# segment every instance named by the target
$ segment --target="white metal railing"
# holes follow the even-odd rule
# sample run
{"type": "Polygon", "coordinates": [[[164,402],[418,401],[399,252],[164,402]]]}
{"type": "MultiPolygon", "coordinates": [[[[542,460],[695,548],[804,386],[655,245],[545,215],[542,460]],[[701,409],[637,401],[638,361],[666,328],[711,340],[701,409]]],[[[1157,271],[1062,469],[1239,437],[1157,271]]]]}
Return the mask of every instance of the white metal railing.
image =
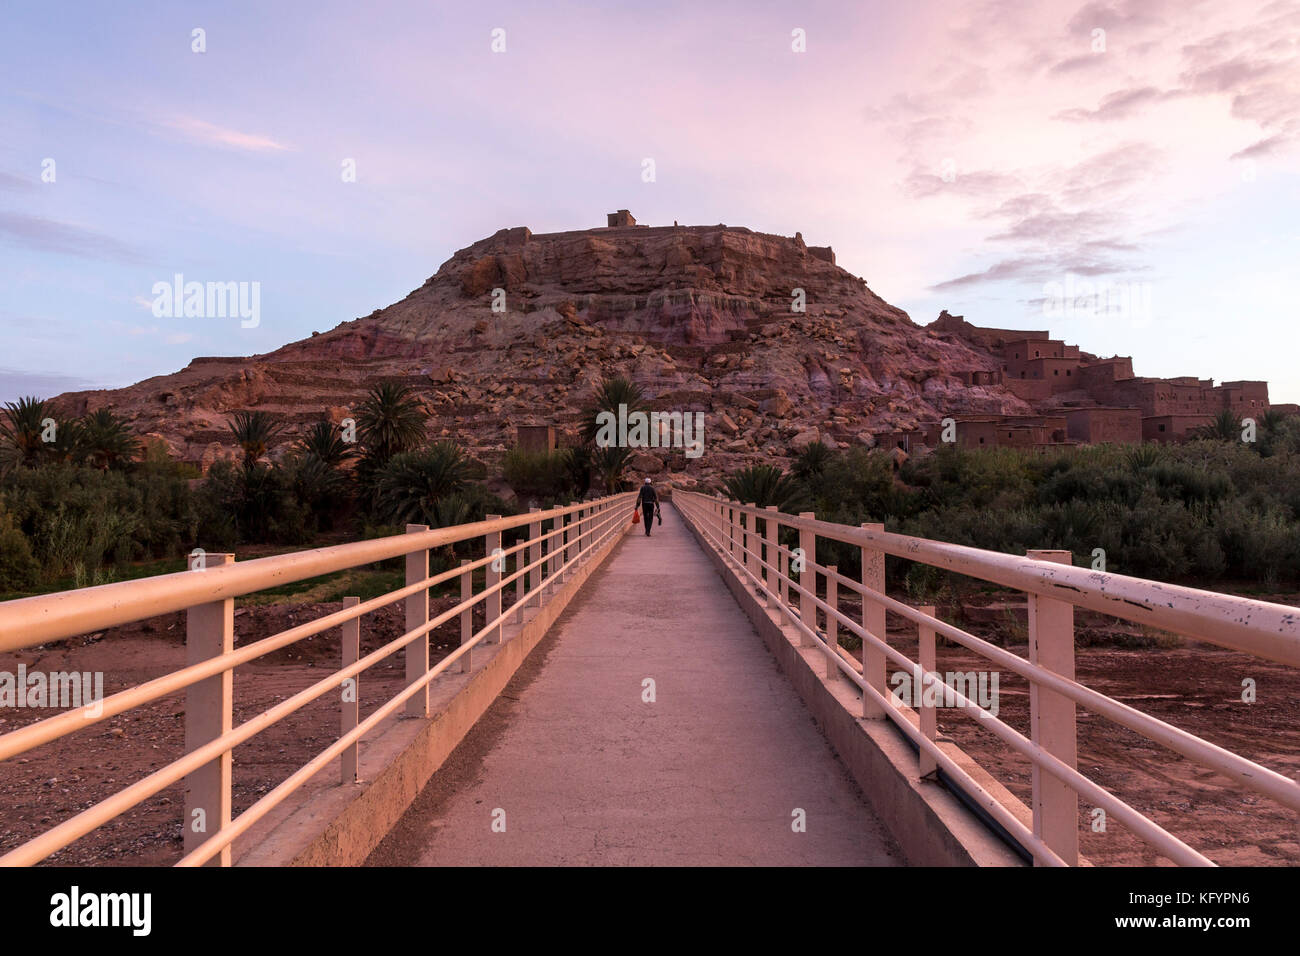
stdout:
{"type": "Polygon", "coordinates": [[[235,563],[231,554],[207,554],[198,569],[0,603],[0,652],[20,649],[185,609],[189,665],[85,706],[71,709],[0,735],[0,762],[156,699],[186,690],[185,755],[0,856],[0,865],[33,865],[179,780],[186,779],[184,856],[179,865],[229,865],[231,843],[334,760],[341,758],[341,782],[356,782],[359,740],[404,705],[407,715],[429,717],[430,683],[457,662],[468,672],[474,647],[500,641],[508,618],[522,623],[527,606],[540,606],[568,572],[615,543],[628,526],[635,496],[628,492],[580,504],[434,530],[409,524],[406,534],[235,563]],[[264,589],[405,556],[405,586],[368,601],[347,597],[344,609],[234,649],[233,599],[264,589]],[[353,691],[341,706],[339,738],[232,820],[231,810],[232,749],[348,681],[353,691]],[[233,672],[240,665],[332,628],[342,628],[341,668],[237,726],[232,726],[233,672]],[[355,683],[365,669],[401,650],[405,653],[405,687],[361,721],[355,683]],[[361,658],[358,651],[363,616],[401,600],[405,607],[405,633],[361,658]],[[429,551],[465,541],[482,541],[482,557],[461,561],[459,566],[430,576],[429,551]],[[429,633],[459,615],[461,645],[431,668],[429,664],[429,633]],[[453,579],[460,579],[460,603],[430,618],[428,591],[453,579]],[[503,532],[526,527],[525,536],[511,547],[502,547],[503,532]],[[477,604],[484,604],[484,625],[474,632],[472,614],[477,604]],[[473,574],[484,568],[484,588],[475,593],[473,574]],[[514,601],[503,607],[510,584],[515,584],[514,601]],[[513,555],[515,571],[506,572],[513,555]]]}
{"type": "Polygon", "coordinates": [[[795,516],[698,493],[677,491],[672,499],[705,541],[719,552],[732,570],[798,631],[802,644],[823,649],[829,681],[846,678],[861,690],[863,718],[888,718],[919,748],[921,777],[939,768],[1032,854],[1037,865],[1075,865],[1078,861],[1078,800],[1082,795],[1177,864],[1209,866],[1211,860],[1077,770],[1076,706],[1082,706],[1231,779],[1236,786],[1263,794],[1293,811],[1300,811],[1300,783],[1075,682],[1073,608],[1082,607],[1284,663],[1300,664],[1300,609],[1075,567],[1068,552],[1032,551],[1021,557],[886,532],[879,523],[854,527],[817,520],[812,512],[795,516]],[[885,555],[895,556],[1027,592],[1029,603],[1029,660],[936,618],[932,607],[914,608],[885,595],[885,555]],[[934,708],[923,693],[915,716],[886,687],[886,662],[901,668],[918,685],[946,699],[1032,763],[1031,829],[938,747],[934,708]],[[1030,737],[1021,734],[944,681],[935,670],[935,635],[942,635],[1030,682],[1030,737]],[[815,561],[818,537],[860,547],[862,572],[857,581],[815,561]],[[886,642],[885,611],[903,616],[918,625],[919,661],[910,660],[886,642]],[[840,627],[861,638],[863,648],[861,671],[837,642],[840,627]],[[861,596],[861,621],[853,621],[838,609],[840,587],[861,596]],[[782,528],[797,530],[800,544],[794,549],[779,541],[782,528]],[[824,579],[826,600],[817,596],[817,577],[824,579]],[[826,630],[817,628],[817,611],[826,616],[826,630]]]}

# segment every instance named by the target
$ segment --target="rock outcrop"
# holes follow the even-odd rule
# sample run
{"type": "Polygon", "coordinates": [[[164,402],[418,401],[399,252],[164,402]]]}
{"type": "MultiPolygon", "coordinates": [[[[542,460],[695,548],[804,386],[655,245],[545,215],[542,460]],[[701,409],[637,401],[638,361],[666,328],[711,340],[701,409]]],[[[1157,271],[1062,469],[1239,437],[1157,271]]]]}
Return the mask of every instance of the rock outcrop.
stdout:
{"type": "Polygon", "coordinates": [[[510,446],[518,424],[553,424],[572,431],[595,384],[609,373],[630,376],[655,397],[655,409],[705,412],[705,452],[695,459],[652,451],[676,479],[707,477],[751,462],[780,461],[815,437],[844,446],[870,444],[870,433],[949,415],[1026,412],[1029,407],[1000,387],[967,387],[956,372],[997,367],[992,355],[960,337],[927,332],[871,291],[866,282],[836,265],[830,248],[806,247],[801,236],[790,238],[719,225],[688,227],[619,227],[534,235],[525,227],[504,229],[459,251],[416,291],[386,308],[260,356],[194,359],[184,370],[117,390],[68,393],[58,400],[72,414],[109,406],[127,417],[139,433],[161,436],[177,456],[207,466],[232,444],[226,421],[238,409],[267,409],[287,419],[289,439],[321,417],[341,421],[374,382],[396,378],[416,386],[430,413],[429,437],[452,437],[478,458],[489,462],[510,446]]]}

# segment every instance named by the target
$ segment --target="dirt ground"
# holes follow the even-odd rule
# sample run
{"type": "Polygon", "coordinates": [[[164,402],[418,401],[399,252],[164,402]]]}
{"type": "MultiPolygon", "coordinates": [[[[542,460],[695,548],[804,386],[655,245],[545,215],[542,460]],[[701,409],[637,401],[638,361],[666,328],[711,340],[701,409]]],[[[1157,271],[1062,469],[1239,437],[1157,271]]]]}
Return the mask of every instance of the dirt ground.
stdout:
{"type": "MultiPolygon", "coordinates": [[[[1300,670],[1189,642],[1141,642],[1144,635],[1118,635],[1109,646],[1081,646],[1076,657],[1080,682],[1290,777],[1300,772],[1300,670]],[[1255,680],[1258,698],[1251,704],[1241,700],[1243,678],[1255,680]]],[[[1300,863],[1300,825],[1295,814],[1258,795],[1240,793],[1219,777],[1097,715],[1079,711],[1079,769],[1221,865],[1294,865],[1300,863]]],[[[184,694],[176,694],[0,763],[0,852],[7,851],[183,754],[184,694]]],[[[106,695],[184,666],[184,616],[179,613],[0,657],[0,670],[101,671],[106,695]]],[[[174,785],[53,856],[46,862],[64,865],[166,865],[181,858],[182,784],[174,785]]],[[[331,692],[234,751],[234,812],[240,812],[337,738],[338,698],[331,692]]],[[[324,668],[339,665],[339,633],[337,628],[262,658],[235,672],[235,725],[318,680],[324,668]]],[[[963,714],[940,712],[940,732],[966,750],[1023,801],[1029,801],[1030,765],[963,714]]],[[[1112,819],[1104,832],[1092,832],[1091,807],[1080,805],[1081,853],[1098,865],[1160,864],[1144,844],[1112,819]]],[[[338,602],[241,607],[235,619],[237,647],[340,608],[338,602]]],[[[361,681],[362,718],[404,683],[401,652],[367,670],[361,681]]],[[[999,675],[999,717],[1028,734],[1028,685],[1004,671],[999,675]]],[[[362,631],[363,655],[400,635],[404,623],[400,604],[367,616],[362,631]]],[[[996,613],[983,615],[985,631],[1002,633],[1011,652],[1027,656],[1014,607],[1003,609],[1003,596],[971,600],[974,605],[998,600],[996,613]]],[[[939,671],[987,670],[983,659],[961,647],[941,646],[938,653],[939,671]]],[[[431,660],[439,660],[459,642],[459,627],[454,621],[431,636],[431,660]]],[[[0,710],[0,734],[51,714],[49,710],[0,710]]],[[[914,658],[915,632],[890,615],[890,644],[914,658]]],[[[1098,640],[1097,628],[1082,620],[1081,643],[1098,640]]],[[[438,611],[454,604],[450,596],[430,603],[438,611]]]]}
{"type": "MultiPolygon", "coordinates": [[[[1202,645],[1171,649],[1079,649],[1075,663],[1079,682],[1147,714],[1290,777],[1300,775],[1300,669],[1202,645]],[[1251,704],[1242,701],[1244,677],[1256,681],[1257,699],[1251,704]]],[[[1220,865],[1300,865],[1300,821],[1296,813],[1259,794],[1237,790],[1227,779],[1103,717],[1078,710],[1078,770],[1220,865]]],[[[1026,804],[1030,801],[1030,763],[962,712],[940,710],[938,728],[1026,804]]],[[[1093,832],[1092,807],[1080,800],[1080,853],[1097,865],[1166,865],[1141,839],[1110,818],[1103,832],[1093,832]]],[[[1025,735],[1029,734],[1029,682],[1003,670],[999,676],[998,717],[1025,735]]],[[[938,648],[936,670],[944,672],[988,669],[987,661],[972,652],[956,646],[938,648]]],[[[890,643],[911,657],[915,654],[916,640],[899,637],[890,643]]],[[[1027,645],[1011,645],[1008,650],[1027,658],[1027,645]]]]}
{"type": "MultiPolygon", "coordinates": [[[[0,853],[6,852],[184,754],[184,691],[119,715],[0,763],[0,853]]],[[[177,613],[115,628],[101,634],[0,655],[0,670],[15,673],[20,662],[30,671],[102,671],[105,696],[185,666],[184,614],[177,613]]],[[[234,750],[232,803],[236,815],[338,738],[339,696],[331,691],[234,750]]],[[[50,865],[169,865],[182,857],[183,784],[178,782],[47,859],[50,865]]],[[[336,628],[274,652],[235,670],[233,717],[235,726],[321,679],[323,673],[341,666],[340,631],[336,628]]],[[[257,606],[236,610],[235,625],[237,647],[343,608],[340,602],[257,606]]],[[[358,682],[361,720],[405,684],[402,650],[365,670],[358,682]]],[[[396,603],[364,617],[360,648],[363,656],[400,636],[404,630],[403,607],[396,603]]],[[[459,623],[454,619],[431,634],[430,662],[439,661],[459,643],[459,623]]],[[[0,709],[0,734],[56,713],[56,710],[0,709]]],[[[453,606],[457,601],[449,597],[430,601],[432,614],[453,606]]]]}

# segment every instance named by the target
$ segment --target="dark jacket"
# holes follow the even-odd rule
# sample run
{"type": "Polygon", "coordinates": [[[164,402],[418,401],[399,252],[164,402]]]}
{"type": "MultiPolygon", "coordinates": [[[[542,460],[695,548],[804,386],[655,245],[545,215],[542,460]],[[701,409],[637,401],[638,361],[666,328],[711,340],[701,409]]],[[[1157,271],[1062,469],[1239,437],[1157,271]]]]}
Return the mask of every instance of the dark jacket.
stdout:
{"type": "Polygon", "coordinates": [[[641,509],[648,514],[652,513],[657,501],[657,495],[653,487],[654,486],[642,484],[639,494],[638,504],[641,509]]]}

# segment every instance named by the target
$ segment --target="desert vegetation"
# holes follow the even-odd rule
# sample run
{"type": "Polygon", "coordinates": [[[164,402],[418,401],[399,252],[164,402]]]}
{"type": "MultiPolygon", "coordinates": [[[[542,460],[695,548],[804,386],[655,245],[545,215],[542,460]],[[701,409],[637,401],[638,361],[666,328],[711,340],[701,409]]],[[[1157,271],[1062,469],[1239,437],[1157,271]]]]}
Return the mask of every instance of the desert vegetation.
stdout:
{"type": "MultiPolygon", "coordinates": [[[[861,449],[835,450],[814,442],[799,453],[788,472],[771,465],[735,471],[717,489],[735,500],[777,506],[784,512],[814,511],[820,519],[856,526],[864,522],[883,522],[887,530],[1020,555],[1032,547],[1071,550],[1078,565],[1091,566],[1103,552],[1106,570],[1203,586],[1230,579],[1267,588],[1300,581],[1300,417],[1261,416],[1257,442],[1242,442],[1240,422],[1230,429],[1211,422],[1198,439],[1179,445],[1096,445],[1048,451],[1005,449],[963,450],[950,445],[904,463],[897,471],[885,451],[861,449]]],[[[942,571],[891,559],[892,573],[901,574],[919,594],[932,591],[942,583],[942,571]]],[[[858,549],[819,541],[819,562],[857,569],[858,549]]]]}

